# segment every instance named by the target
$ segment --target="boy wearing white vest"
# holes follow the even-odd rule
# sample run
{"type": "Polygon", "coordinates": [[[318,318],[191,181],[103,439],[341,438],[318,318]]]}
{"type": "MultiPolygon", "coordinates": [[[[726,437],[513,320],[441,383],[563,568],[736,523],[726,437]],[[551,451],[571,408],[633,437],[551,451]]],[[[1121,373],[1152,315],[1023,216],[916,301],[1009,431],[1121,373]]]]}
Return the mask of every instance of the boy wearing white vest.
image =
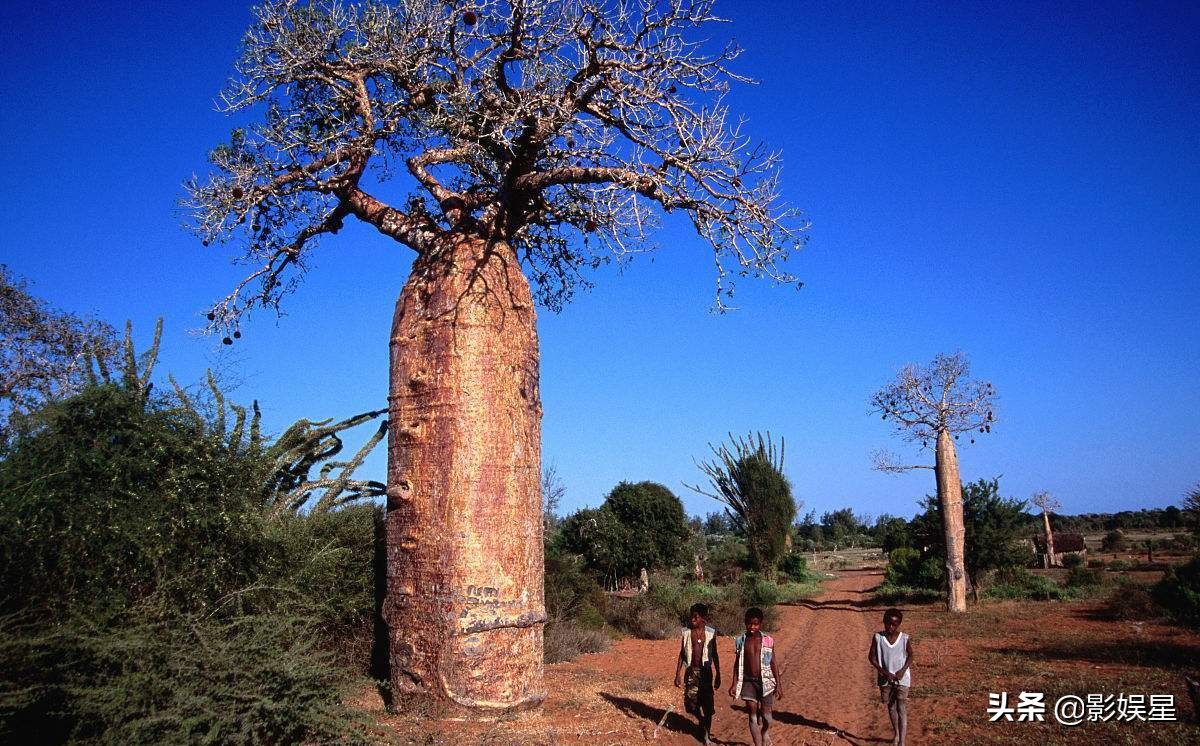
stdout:
{"type": "Polygon", "coordinates": [[[893,745],[901,746],[905,743],[907,728],[907,702],[911,681],[911,666],[913,658],[911,643],[908,635],[899,631],[903,616],[900,610],[892,608],[885,611],[883,619],[884,630],[874,634],[868,653],[868,659],[877,672],[877,682],[880,688],[882,702],[887,708],[894,732],[893,745]]]}
{"type": "Polygon", "coordinates": [[[707,626],[706,620],[708,612],[707,606],[698,602],[690,608],[689,627],[681,629],[681,647],[675,674],[674,686],[681,687],[681,671],[685,672],[682,682],[684,689],[684,705],[686,712],[697,717],[700,726],[702,741],[707,746],[711,743],[709,736],[713,715],[715,710],[714,688],[720,688],[720,676],[716,640],[717,634],[714,628],[707,626]]]}
{"type": "Polygon", "coordinates": [[[745,618],[746,631],[735,640],[735,661],[733,671],[733,683],[729,690],[729,696],[747,703],[750,736],[754,746],[761,746],[770,742],[767,734],[772,722],[771,716],[774,700],[783,698],[780,678],[777,672],[773,638],[761,632],[764,614],[761,609],[751,608],[746,611],[745,618]]]}

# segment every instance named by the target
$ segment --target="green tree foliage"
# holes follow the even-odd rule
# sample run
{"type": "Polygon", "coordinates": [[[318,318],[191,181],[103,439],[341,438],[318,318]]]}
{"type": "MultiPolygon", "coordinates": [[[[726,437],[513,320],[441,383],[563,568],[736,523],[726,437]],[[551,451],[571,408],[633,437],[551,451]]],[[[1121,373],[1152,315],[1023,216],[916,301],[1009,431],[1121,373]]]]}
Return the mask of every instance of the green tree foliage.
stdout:
{"type": "MultiPolygon", "coordinates": [[[[965,539],[965,566],[972,584],[978,594],[989,572],[999,569],[1026,565],[1031,558],[1029,550],[1021,545],[1021,537],[1030,524],[1031,518],[1025,511],[1025,501],[1000,497],[998,479],[989,480],[981,479],[963,486],[965,539]]],[[[935,496],[927,496],[922,502],[923,512],[917,515],[908,526],[913,546],[922,548],[922,559],[933,557],[944,563],[945,549],[939,503],[935,496]]]]}
{"type": "Polygon", "coordinates": [[[727,535],[735,533],[733,523],[725,512],[721,511],[714,511],[706,514],[702,523],[702,530],[705,535],[727,535]]]}
{"type": "Polygon", "coordinates": [[[631,540],[631,532],[620,521],[612,511],[603,507],[582,509],[565,518],[556,538],[558,547],[566,552],[581,556],[589,569],[604,576],[613,578],[628,574],[632,563],[627,553],[631,540]]]}
{"type": "Polygon", "coordinates": [[[912,546],[912,539],[910,535],[908,521],[899,517],[882,516],[876,526],[876,538],[885,554],[889,554],[894,549],[912,546]]]}
{"type": "Polygon", "coordinates": [[[634,576],[643,568],[651,570],[673,566],[682,560],[682,552],[690,537],[687,517],[679,500],[667,487],[651,482],[629,483],[622,482],[608,495],[599,509],[581,509],[563,521],[558,540],[563,550],[583,556],[587,566],[607,576],[616,578],[634,576]]]}
{"type": "Polygon", "coordinates": [[[852,508],[848,507],[835,511],[827,512],[822,515],[820,522],[823,528],[824,536],[826,541],[831,541],[841,546],[851,545],[864,539],[868,531],[865,521],[859,516],[855,515],[852,508]]]}
{"type": "Polygon", "coordinates": [[[673,566],[681,561],[683,550],[690,536],[687,518],[680,499],[662,484],[645,481],[637,483],[621,483],[607,496],[604,504],[629,531],[630,544],[626,553],[630,568],[636,572],[643,568],[651,570],[673,566]]]}
{"type": "Polygon", "coordinates": [[[1124,532],[1119,529],[1112,529],[1106,533],[1101,542],[1101,547],[1103,551],[1110,552],[1121,552],[1127,550],[1127,543],[1124,532]]]}
{"type": "Polygon", "coordinates": [[[968,574],[977,594],[988,572],[1005,567],[1021,566],[1031,561],[1030,551],[1022,545],[1020,539],[1029,517],[1025,512],[1026,501],[1000,497],[998,478],[990,480],[980,479],[963,487],[966,539],[966,551],[965,562],[968,574]]]}
{"type": "Polygon", "coordinates": [[[782,438],[777,451],[769,436],[760,433],[746,438],[734,438],[731,433],[729,444],[711,448],[716,458],[712,461],[698,464],[710,483],[709,488],[691,487],[695,491],[724,503],[726,511],[736,530],[745,535],[752,569],[769,576],[774,574],[785,549],[786,540],[798,509],[792,495],[791,484],[783,472],[784,446],[782,438]]]}

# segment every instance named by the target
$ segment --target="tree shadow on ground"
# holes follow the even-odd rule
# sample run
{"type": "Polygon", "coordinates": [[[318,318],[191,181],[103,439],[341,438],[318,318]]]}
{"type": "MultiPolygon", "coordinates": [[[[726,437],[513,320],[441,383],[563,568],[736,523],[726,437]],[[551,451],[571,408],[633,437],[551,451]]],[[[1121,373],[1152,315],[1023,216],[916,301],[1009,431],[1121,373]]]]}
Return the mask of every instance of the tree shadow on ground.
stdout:
{"type": "Polygon", "coordinates": [[[804,599],[795,601],[788,604],[789,605],[817,611],[822,610],[850,611],[861,613],[866,613],[882,606],[883,603],[871,598],[853,600],[845,599],[822,601],[804,599]]]}
{"type": "MultiPolygon", "coordinates": [[[[601,697],[616,707],[627,716],[645,720],[650,724],[642,729],[647,733],[659,724],[667,710],[641,701],[605,692],[599,692],[601,697]]],[[[697,733],[697,724],[691,721],[673,709],[663,722],[662,728],[678,733],[695,737],[697,733]]]]}
{"type": "Polygon", "coordinates": [[[1003,653],[1036,661],[1051,660],[1078,661],[1111,665],[1113,663],[1171,669],[1191,668],[1195,660],[1200,660],[1200,644],[1159,641],[1154,640],[1105,642],[1091,638],[1043,645],[1034,648],[1006,649],[1003,653]]]}

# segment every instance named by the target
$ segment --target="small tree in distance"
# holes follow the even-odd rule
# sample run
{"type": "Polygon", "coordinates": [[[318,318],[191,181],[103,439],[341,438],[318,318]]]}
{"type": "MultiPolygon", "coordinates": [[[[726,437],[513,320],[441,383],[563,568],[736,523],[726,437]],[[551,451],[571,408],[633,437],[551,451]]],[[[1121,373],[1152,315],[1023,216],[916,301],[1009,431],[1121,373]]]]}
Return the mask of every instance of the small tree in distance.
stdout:
{"type": "Polygon", "coordinates": [[[716,457],[713,461],[697,464],[710,481],[709,488],[687,485],[690,489],[726,504],[727,514],[735,529],[745,535],[752,567],[759,572],[773,575],[784,552],[789,532],[798,509],[791,491],[791,484],[783,472],[784,442],[782,437],[777,451],[768,433],[765,437],[760,433],[743,438],[736,438],[730,434],[730,444],[710,448],[716,457]]]}
{"type": "Polygon", "coordinates": [[[1035,492],[1031,499],[1032,504],[1041,510],[1043,519],[1047,553],[1047,566],[1052,566],[1060,564],[1055,558],[1055,551],[1053,533],[1050,521],[1050,513],[1062,505],[1047,490],[1035,492]]]}
{"type": "Polygon", "coordinates": [[[909,365],[902,369],[894,381],[880,389],[871,398],[872,409],[886,420],[891,419],[905,439],[919,443],[923,449],[934,447],[935,464],[903,465],[896,457],[881,451],[874,455],[875,467],[880,470],[895,473],[921,468],[934,470],[945,537],[949,611],[965,612],[967,573],[964,562],[965,530],[963,520],[963,498],[955,442],[963,434],[988,434],[994,421],[994,388],[990,382],[968,380],[969,364],[961,351],[951,355],[940,354],[927,366],[909,365]]]}

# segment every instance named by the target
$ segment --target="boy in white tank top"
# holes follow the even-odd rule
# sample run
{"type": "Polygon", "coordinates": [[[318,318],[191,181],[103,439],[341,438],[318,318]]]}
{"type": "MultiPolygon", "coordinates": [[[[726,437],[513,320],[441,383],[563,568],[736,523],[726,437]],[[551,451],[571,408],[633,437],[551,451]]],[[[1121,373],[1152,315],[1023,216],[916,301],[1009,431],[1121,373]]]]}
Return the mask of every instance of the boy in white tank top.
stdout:
{"type": "Polygon", "coordinates": [[[868,653],[868,660],[876,670],[881,696],[881,701],[887,708],[894,732],[893,745],[904,746],[907,730],[907,702],[911,681],[912,648],[909,636],[899,631],[903,616],[900,610],[892,608],[885,611],[883,619],[884,631],[874,633],[868,653]]]}

